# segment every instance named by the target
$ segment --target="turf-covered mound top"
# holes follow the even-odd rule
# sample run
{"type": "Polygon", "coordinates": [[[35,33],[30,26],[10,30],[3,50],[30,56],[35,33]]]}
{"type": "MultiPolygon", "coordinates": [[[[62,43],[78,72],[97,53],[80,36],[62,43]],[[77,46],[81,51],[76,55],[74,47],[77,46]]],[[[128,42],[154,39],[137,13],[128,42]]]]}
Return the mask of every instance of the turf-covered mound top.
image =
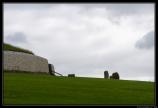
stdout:
{"type": "Polygon", "coordinates": [[[22,52],[32,54],[34,55],[35,54],[31,51],[21,48],[5,43],[3,45],[3,50],[8,51],[22,52]]]}

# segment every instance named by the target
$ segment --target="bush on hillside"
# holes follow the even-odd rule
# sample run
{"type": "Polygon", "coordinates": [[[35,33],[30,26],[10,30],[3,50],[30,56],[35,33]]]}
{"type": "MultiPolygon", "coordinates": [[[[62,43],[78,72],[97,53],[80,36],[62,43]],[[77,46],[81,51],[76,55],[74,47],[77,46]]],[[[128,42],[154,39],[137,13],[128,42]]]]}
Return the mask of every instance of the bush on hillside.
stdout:
{"type": "Polygon", "coordinates": [[[118,72],[116,72],[111,75],[113,76],[109,76],[113,79],[119,79],[119,75],[118,72]]]}

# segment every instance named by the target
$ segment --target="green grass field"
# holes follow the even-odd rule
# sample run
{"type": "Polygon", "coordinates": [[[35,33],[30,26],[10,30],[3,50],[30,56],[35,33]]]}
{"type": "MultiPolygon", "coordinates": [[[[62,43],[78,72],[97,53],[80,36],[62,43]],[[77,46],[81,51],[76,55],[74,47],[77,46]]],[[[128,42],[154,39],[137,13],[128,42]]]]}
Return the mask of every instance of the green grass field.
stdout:
{"type": "Polygon", "coordinates": [[[31,51],[18,47],[5,43],[3,45],[3,50],[9,51],[22,52],[32,54],[34,55],[35,54],[31,51]]]}
{"type": "Polygon", "coordinates": [[[154,95],[155,97],[154,90],[154,83],[152,82],[135,81],[119,80],[106,79],[98,78],[85,78],[77,77],[73,78],[67,77],[54,77],[48,74],[44,74],[22,73],[16,73],[4,72],[3,83],[3,94],[4,92],[3,99],[3,103],[4,105],[15,104],[41,104],[39,105],[46,104],[56,104],[54,105],[61,104],[91,104],[118,105],[154,105],[155,100],[154,95]]]}

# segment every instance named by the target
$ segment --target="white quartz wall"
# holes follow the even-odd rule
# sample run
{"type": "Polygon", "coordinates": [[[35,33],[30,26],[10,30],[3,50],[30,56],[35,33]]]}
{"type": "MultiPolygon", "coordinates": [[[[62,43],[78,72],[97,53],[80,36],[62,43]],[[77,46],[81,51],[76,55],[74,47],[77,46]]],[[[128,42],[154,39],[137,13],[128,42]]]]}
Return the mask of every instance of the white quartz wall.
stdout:
{"type": "Polygon", "coordinates": [[[48,63],[47,59],[37,56],[30,54],[19,52],[8,51],[4,51],[3,54],[3,66],[4,70],[16,70],[23,71],[38,72],[47,72],[47,73],[49,72],[48,63]]]}

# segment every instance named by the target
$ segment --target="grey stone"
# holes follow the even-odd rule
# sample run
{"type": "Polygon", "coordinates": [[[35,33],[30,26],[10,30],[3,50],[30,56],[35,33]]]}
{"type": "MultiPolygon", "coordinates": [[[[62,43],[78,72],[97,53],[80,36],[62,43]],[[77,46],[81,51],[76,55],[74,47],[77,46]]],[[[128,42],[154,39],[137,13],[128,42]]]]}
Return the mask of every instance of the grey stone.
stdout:
{"type": "Polygon", "coordinates": [[[68,77],[75,77],[75,74],[68,74],[68,77]]]}
{"type": "Polygon", "coordinates": [[[104,71],[104,78],[109,78],[109,74],[108,71],[104,71]]]}

